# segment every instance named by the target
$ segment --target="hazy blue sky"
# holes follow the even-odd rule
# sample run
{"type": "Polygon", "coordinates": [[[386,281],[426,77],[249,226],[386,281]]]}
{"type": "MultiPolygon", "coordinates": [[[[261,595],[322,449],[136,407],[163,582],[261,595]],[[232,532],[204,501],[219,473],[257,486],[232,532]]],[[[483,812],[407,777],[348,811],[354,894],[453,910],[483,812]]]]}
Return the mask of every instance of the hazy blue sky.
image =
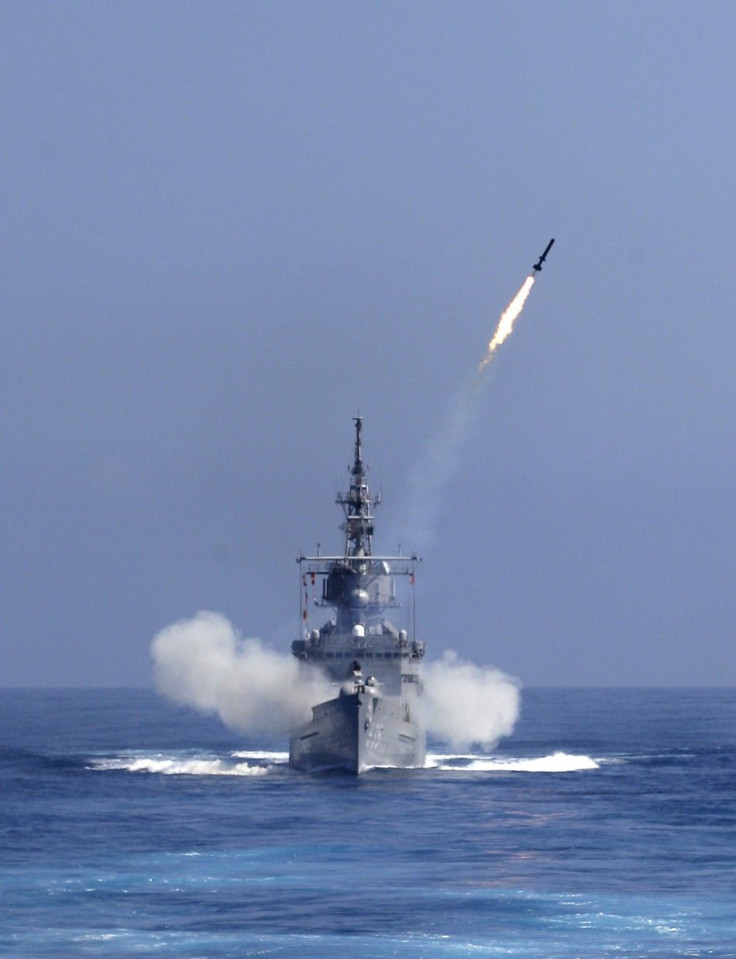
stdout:
{"type": "Polygon", "coordinates": [[[287,650],[298,629],[297,553],[340,543],[334,493],[346,483],[354,414],[365,416],[365,455],[385,499],[376,520],[390,528],[407,493],[409,475],[464,377],[477,365],[497,319],[551,236],[558,240],[513,335],[500,352],[458,472],[447,487],[433,545],[425,549],[418,589],[421,631],[433,653],[449,648],[517,675],[524,684],[736,684],[736,458],[736,317],[733,305],[736,239],[736,6],[731,2],[374,2],[0,2],[2,253],[1,685],[121,685],[150,683],[149,643],[160,627],[203,608],[223,612],[244,632],[287,650]]]}

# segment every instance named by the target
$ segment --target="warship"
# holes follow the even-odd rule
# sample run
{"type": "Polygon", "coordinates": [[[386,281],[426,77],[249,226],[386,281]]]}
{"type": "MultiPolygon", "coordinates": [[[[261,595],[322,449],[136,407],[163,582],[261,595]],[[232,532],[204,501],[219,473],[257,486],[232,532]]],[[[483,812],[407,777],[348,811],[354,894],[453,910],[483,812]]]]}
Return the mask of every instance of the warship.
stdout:
{"type": "Polygon", "coordinates": [[[382,497],[370,494],[362,454],[362,417],[355,417],[354,453],[348,493],[338,493],[336,501],[344,510],[344,549],[342,555],[318,555],[297,557],[300,568],[300,625],[304,637],[291,643],[302,670],[320,669],[334,684],[335,696],[312,707],[312,719],[293,733],[290,739],[289,764],[304,771],[341,770],[358,775],[373,767],[423,767],[426,754],[426,734],[423,716],[421,667],[425,644],[416,638],[416,612],[414,598],[405,610],[408,628],[399,628],[387,617],[402,606],[401,593],[413,592],[418,556],[393,556],[373,554],[374,508],[382,497]],[[321,626],[310,626],[310,610],[315,605],[332,613],[321,626]],[[404,588],[396,590],[400,579],[404,588]]]}

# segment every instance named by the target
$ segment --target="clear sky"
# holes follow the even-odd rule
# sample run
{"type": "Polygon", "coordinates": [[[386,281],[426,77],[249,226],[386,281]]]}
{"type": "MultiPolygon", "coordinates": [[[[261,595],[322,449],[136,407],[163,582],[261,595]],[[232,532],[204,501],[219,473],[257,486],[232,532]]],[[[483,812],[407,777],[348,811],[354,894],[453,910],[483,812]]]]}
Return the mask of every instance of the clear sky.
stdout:
{"type": "Polygon", "coordinates": [[[480,663],[493,663],[530,685],[735,685],[736,318],[733,303],[736,238],[736,6],[731,2],[218,2],[5,2],[0,3],[2,254],[2,467],[0,471],[1,685],[143,685],[151,682],[150,641],[161,627],[207,608],[285,652],[298,630],[298,552],[341,545],[334,494],[347,483],[354,414],[364,415],[365,458],[384,499],[376,521],[391,529],[413,471],[464,378],[476,368],[497,320],[551,236],[557,241],[512,336],[500,349],[471,431],[447,485],[417,585],[421,633],[434,655],[449,647],[480,663]]]}

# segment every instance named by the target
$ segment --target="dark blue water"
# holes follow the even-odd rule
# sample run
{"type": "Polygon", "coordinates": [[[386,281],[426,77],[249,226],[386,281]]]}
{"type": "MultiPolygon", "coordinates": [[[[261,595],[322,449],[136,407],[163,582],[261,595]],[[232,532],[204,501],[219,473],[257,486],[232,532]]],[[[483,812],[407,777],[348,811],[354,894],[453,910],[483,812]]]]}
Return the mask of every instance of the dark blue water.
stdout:
{"type": "Polygon", "coordinates": [[[434,754],[432,768],[414,772],[376,770],[360,778],[302,775],[287,769],[283,743],[243,742],[216,723],[170,707],[146,691],[5,691],[0,701],[0,953],[5,957],[185,957],[189,959],[255,956],[443,957],[460,956],[617,958],[736,957],[736,694],[733,690],[527,690],[517,731],[492,757],[434,754]]]}

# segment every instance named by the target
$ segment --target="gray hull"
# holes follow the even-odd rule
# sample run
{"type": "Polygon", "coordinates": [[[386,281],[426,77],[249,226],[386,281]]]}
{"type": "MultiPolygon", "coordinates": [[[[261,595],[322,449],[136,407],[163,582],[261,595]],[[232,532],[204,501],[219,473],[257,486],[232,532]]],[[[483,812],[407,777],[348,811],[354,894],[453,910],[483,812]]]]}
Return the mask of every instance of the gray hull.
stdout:
{"type": "Polygon", "coordinates": [[[357,775],[375,766],[415,768],[424,766],[426,755],[426,738],[423,726],[413,714],[408,701],[397,697],[356,692],[351,694],[344,694],[313,707],[313,719],[292,737],[290,743],[290,766],[305,771],[341,770],[357,775]]]}

